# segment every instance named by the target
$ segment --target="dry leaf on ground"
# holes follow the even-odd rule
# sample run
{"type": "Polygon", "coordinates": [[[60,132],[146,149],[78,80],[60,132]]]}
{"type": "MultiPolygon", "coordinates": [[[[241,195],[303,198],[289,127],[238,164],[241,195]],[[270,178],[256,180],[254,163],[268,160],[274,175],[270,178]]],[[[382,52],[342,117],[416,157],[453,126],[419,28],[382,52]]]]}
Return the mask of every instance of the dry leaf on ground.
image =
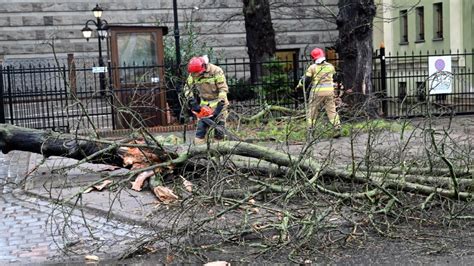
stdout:
{"type": "Polygon", "coordinates": [[[168,204],[178,200],[179,198],[172,190],[167,187],[163,186],[158,186],[154,188],[154,192],[158,199],[164,203],[168,204]]]}
{"type": "Polygon", "coordinates": [[[193,188],[193,183],[189,181],[188,180],[181,176],[183,183],[183,185],[188,192],[192,192],[193,188]]]}
{"type": "Polygon", "coordinates": [[[173,263],[173,262],[175,258],[174,256],[169,254],[169,255],[166,256],[166,264],[170,264],[173,263]]]}

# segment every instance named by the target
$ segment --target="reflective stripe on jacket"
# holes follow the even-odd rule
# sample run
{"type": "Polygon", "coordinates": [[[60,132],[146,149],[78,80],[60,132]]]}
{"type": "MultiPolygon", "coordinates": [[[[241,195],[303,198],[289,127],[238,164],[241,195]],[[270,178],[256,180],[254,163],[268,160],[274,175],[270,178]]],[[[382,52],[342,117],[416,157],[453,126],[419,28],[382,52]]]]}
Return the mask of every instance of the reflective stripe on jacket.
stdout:
{"type": "Polygon", "coordinates": [[[208,106],[214,109],[215,108],[216,108],[218,104],[221,99],[217,99],[209,101],[201,99],[200,104],[202,106],[208,106]]]}
{"type": "Polygon", "coordinates": [[[306,70],[305,76],[311,77],[312,83],[311,90],[321,92],[330,91],[334,91],[333,80],[333,76],[335,73],[335,69],[333,65],[327,62],[323,62],[322,64],[313,64],[306,70]]]}
{"type": "Polygon", "coordinates": [[[227,103],[227,98],[228,88],[225,76],[223,70],[219,67],[212,64],[208,64],[206,71],[200,75],[196,77],[189,75],[187,79],[184,91],[186,97],[193,97],[193,93],[192,89],[194,85],[198,93],[200,98],[205,101],[223,100],[227,103]]]}

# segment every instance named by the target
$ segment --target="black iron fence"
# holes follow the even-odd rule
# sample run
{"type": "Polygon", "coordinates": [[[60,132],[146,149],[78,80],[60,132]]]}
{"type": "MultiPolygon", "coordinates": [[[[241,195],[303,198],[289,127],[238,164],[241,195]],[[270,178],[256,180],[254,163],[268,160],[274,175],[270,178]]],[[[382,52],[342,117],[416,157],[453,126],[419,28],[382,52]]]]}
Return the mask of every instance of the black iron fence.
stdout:
{"type": "Polygon", "coordinates": [[[134,126],[149,125],[165,124],[173,120],[166,117],[169,111],[164,95],[166,91],[162,80],[163,66],[149,66],[137,65],[116,67],[100,68],[92,64],[79,64],[71,63],[61,65],[49,64],[6,66],[0,68],[0,96],[4,100],[0,102],[0,122],[31,128],[44,129],[52,129],[56,131],[71,132],[77,130],[84,132],[94,129],[109,130],[134,126]],[[101,79],[105,83],[106,87],[100,87],[101,79]]]}
{"type": "MultiPolygon", "coordinates": [[[[173,123],[179,119],[180,109],[178,98],[183,79],[172,82],[164,78],[163,73],[169,78],[175,67],[134,65],[118,67],[109,66],[104,76],[107,85],[105,91],[100,90],[100,73],[92,73],[96,66],[88,64],[75,65],[70,63],[61,65],[54,64],[19,66],[4,66],[0,68],[0,98],[0,121],[30,128],[49,129],[70,132],[74,130],[105,129],[111,130],[136,125],[128,122],[138,116],[137,121],[143,119],[145,125],[163,125],[173,123]],[[129,107],[125,112],[123,107],[129,107]]],[[[374,53],[373,89],[377,94],[381,112],[385,117],[422,116],[429,112],[439,114],[450,112],[461,114],[474,113],[474,103],[473,52],[426,54],[405,54],[385,55],[383,49],[374,53]]],[[[303,72],[311,62],[305,59],[275,60],[258,64],[260,76],[252,78],[250,69],[254,66],[246,59],[229,59],[216,62],[225,72],[229,86],[229,95],[233,108],[240,113],[258,110],[264,104],[275,104],[292,108],[302,108],[303,92],[294,90],[303,72]]]]}
{"type": "Polygon", "coordinates": [[[474,114],[474,51],[436,52],[400,53],[385,55],[384,48],[377,51],[374,57],[373,83],[375,91],[379,92],[383,114],[387,117],[410,117],[427,115],[429,113],[439,115],[451,113],[460,114],[474,114]]]}
{"type": "Polygon", "coordinates": [[[59,66],[48,64],[33,66],[7,66],[0,69],[2,80],[1,86],[3,97],[2,105],[5,114],[0,119],[7,123],[31,128],[50,129],[69,132],[75,128],[91,128],[93,123],[100,128],[113,128],[112,109],[109,104],[111,97],[104,92],[98,92],[99,82],[97,77],[89,74],[90,69],[76,68],[72,69],[65,65],[59,66]],[[70,82],[79,77],[82,83],[70,82]]]}
{"type": "Polygon", "coordinates": [[[229,59],[215,62],[225,71],[229,88],[229,99],[234,103],[234,107],[239,113],[250,108],[260,108],[265,104],[279,105],[291,108],[300,108],[303,99],[302,90],[296,91],[295,89],[305,68],[309,65],[310,61],[305,59],[295,60],[287,59],[273,60],[257,64],[256,68],[260,69],[260,75],[252,80],[251,73],[252,63],[247,59],[229,59]]]}

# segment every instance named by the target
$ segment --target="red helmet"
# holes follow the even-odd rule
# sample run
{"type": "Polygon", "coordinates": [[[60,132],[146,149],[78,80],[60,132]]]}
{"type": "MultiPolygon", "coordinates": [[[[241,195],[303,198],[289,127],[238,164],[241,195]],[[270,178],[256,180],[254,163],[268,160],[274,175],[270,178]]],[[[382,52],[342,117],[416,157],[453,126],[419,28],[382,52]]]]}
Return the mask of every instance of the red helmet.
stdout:
{"type": "Polygon", "coordinates": [[[312,56],[313,60],[316,60],[322,57],[325,57],[324,51],[322,49],[318,48],[314,48],[311,52],[311,58],[312,56]]]}
{"type": "Polygon", "coordinates": [[[200,57],[194,57],[192,58],[191,58],[188,64],[188,71],[189,73],[193,73],[200,74],[206,70],[205,63],[205,61],[200,57]]]}

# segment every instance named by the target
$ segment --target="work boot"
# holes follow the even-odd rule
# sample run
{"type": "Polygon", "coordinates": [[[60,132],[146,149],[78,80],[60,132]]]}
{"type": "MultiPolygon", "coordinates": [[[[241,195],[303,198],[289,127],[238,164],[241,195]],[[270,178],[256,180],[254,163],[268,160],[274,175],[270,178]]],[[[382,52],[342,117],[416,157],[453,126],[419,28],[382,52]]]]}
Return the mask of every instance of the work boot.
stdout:
{"type": "Polygon", "coordinates": [[[206,144],[206,139],[204,138],[196,138],[198,137],[194,138],[194,143],[195,145],[199,145],[206,144]]]}

